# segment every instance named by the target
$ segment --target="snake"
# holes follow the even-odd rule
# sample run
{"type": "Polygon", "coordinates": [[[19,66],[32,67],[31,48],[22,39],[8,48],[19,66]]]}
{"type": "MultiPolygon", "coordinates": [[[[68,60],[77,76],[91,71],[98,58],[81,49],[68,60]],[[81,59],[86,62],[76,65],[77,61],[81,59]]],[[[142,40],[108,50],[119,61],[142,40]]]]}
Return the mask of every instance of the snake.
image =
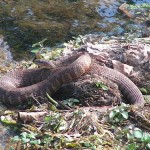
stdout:
{"type": "Polygon", "coordinates": [[[64,84],[75,81],[88,72],[92,74],[96,74],[100,76],[102,76],[116,83],[124,96],[127,103],[138,106],[139,107],[143,107],[144,105],[144,99],[142,94],[136,85],[127,77],[123,74],[113,69],[109,68],[105,66],[101,66],[93,62],[92,58],[91,57],[88,53],[81,53],[83,54],[78,54],[56,61],[51,61],[51,63],[44,63],[50,68],[44,67],[46,68],[23,69],[19,69],[15,70],[9,72],[0,79],[0,99],[5,105],[10,106],[14,106],[21,105],[27,103],[30,99],[37,98],[46,97],[47,92],[51,97],[63,84],[64,84]]]}

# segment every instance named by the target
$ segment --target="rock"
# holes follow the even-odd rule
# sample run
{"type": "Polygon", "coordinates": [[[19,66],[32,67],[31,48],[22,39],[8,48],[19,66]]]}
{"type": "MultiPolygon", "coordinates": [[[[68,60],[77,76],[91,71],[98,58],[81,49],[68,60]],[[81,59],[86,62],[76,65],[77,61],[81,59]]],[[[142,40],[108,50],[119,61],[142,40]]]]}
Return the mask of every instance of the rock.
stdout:
{"type": "Polygon", "coordinates": [[[129,76],[132,72],[133,70],[133,66],[130,66],[126,64],[121,63],[121,62],[116,60],[112,60],[113,66],[115,70],[117,70],[122,73],[129,76]]]}

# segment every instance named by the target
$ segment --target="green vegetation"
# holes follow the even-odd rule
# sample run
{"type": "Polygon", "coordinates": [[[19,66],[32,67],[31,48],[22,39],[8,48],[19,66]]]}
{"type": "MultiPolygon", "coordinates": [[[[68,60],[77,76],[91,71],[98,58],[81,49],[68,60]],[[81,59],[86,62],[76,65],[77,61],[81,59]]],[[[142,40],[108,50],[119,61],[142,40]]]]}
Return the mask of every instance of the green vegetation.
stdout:
{"type": "MultiPolygon", "coordinates": [[[[141,129],[136,127],[132,124],[128,125],[126,124],[129,118],[130,106],[123,104],[114,108],[101,117],[108,118],[108,119],[103,125],[100,121],[102,120],[97,120],[95,115],[91,114],[91,112],[83,109],[78,109],[59,112],[59,110],[54,111],[50,111],[46,116],[43,116],[41,121],[33,124],[24,124],[22,129],[20,135],[14,136],[11,140],[11,144],[21,144],[23,149],[49,149],[47,148],[54,149],[79,149],[88,148],[89,150],[104,149],[109,145],[111,148],[121,150],[119,149],[130,150],[141,150],[139,149],[148,150],[150,147],[150,134],[145,132],[141,129]],[[112,134],[111,130],[114,130],[115,134],[112,134]]],[[[68,101],[66,99],[65,104],[68,104],[68,101]]],[[[68,105],[72,107],[72,103],[68,105]]],[[[72,98],[72,102],[75,100],[72,98]]],[[[75,102],[79,102],[76,99],[75,102]]],[[[12,149],[14,148],[12,145],[12,149]]]]}
{"type": "Polygon", "coordinates": [[[68,105],[68,106],[73,108],[74,107],[81,102],[77,99],[71,98],[70,98],[68,99],[67,99],[62,102],[64,105],[68,105]]]}
{"type": "Polygon", "coordinates": [[[43,39],[43,40],[36,43],[31,46],[34,48],[29,51],[33,54],[34,54],[36,59],[39,59],[44,58],[46,60],[52,60],[57,58],[60,57],[61,53],[62,53],[64,48],[60,47],[61,48],[57,47],[59,48],[54,47],[53,49],[48,48],[50,47],[45,47],[44,44],[46,40],[47,42],[47,39],[43,39]]]}
{"type": "Polygon", "coordinates": [[[145,95],[146,95],[150,94],[150,87],[142,87],[144,88],[140,88],[140,91],[145,95]]]}
{"type": "Polygon", "coordinates": [[[13,142],[17,142],[20,141],[24,144],[28,144],[26,143],[33,145],[41,144],[41,140],[40,139],[36,139],[37,133],[29,132],[31,133],[23,132],[20,134],[20,137],[18,136],[13,137],[12,140],[13,142]]]}
{"type": "Polygon", "coordinates": [[[95,84],[97,88],[100,88],[105,91],[108,91],[109,88],[103,83],[101,82],[96,82],[95,84]]]}
{"type": "Polygon", "coordinates": [[[111,111],[109,115],[109,121],[113,123],[116,123],[121,122],[127,119],[128,119],[128,110],[129,106],[125,104],[121,104],[123,105],[117,107],[112,110],[111,111]]]}
{"type": "Polygon", "coordinates": [[[140,8],[147,9],[149,10],[150,8],[150,4],[146,3],[142,3],[144,4],[136,5],[128,5],[128,8],[131,9],[135,9],[136,10],[140,8]]]}
{"type": "MultiPolygon", "coordinates": [[[[131,127],[129,126],[125,128],[121,131],[123,132],[119,134],[122,134],[122,138],[121,136],[122,140],[123,138],[127,140],[126,141],[127,145],[125,149],[128,150],[138,150],[142,149],[147,150],[150,148],[150,134],[145,132],[138,128],[131,126],[131,127]]],[[[120,136],[116,135],[119,136],[116,138],[120,138],[121,135],[120,136]]]]}

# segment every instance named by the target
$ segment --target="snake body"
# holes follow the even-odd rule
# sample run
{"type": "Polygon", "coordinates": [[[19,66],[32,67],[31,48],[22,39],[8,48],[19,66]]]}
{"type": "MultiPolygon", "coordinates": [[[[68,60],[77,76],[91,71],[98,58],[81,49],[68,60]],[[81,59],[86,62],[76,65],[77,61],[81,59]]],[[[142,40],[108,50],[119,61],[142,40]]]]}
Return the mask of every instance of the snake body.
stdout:
{"type": "Polygon", "coordinates": [[[143,97],[141,93],[137,87],[131,80],[121,73],[115,70],[108,68],[104,66],[100,66],[96,64],[93,64],[92,61],[91,57],[87,54],[78,54],[77,56],[73,56],[68,59],[62,61],[62,64],[68,63],[71,59],[73,62],[69,64],[69,65],[51,73],[50,69],[43,68],[20,70],[10,72],[0,79],[0,100],[5,104],[9,106],[10,105],[20,105],[27,102],[29,99],[35,97],[35,98],[47,96],[46,95],[47,92],[50,95],[52,95],[60,88],[62,84],[68,83],[77,79],[88,71],[92,74],[96,74],[107,78],[117,83],[121,90],[123,94],[127,99],[128,103],[140,106],[144,106],[144,101],[143,97]]]}

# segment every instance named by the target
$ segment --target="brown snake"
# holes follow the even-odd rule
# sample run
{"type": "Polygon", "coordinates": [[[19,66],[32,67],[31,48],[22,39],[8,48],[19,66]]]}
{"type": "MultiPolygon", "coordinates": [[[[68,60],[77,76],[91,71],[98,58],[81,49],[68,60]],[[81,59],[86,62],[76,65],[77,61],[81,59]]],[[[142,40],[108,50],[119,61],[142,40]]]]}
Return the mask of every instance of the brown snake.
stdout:
{"type": "Polygon", "coordinates": [[[19,105],[25,103],[30,99],[34,97],[36,98],[41,97],[45,97],[47,92],[50,95],[54,94],[61,86],[61,85],[75,80],[79,78],[88,71],[93,74],[97,74],[97,75],[105,77],[117,83],[124,96],[126,97],[128,103],[140,106],[144,106],[144,99],[141,93],[137,87],[131,80],[121,73],[117,71],[104,66],[100,66],[96,64],[92,63],[92,58],[88,55],[90,54],[77,54],[76,56],[72,56],[69,58],[59,62],[58,64],[56,60],[56,67],[60,63],[62,66],[67,64],[68,62],[73,61],[69,65],[60,69],[57,69],[57,71],[53,71],[53,75],[50,70],[50,69],[43,68],[39,69],[31,69],[21,70],[21,69],[14,71],[10,72],[4,76],[0,79],[0,100],[5,104],[8,106],[11,105],[15,105],[13,106],[19,105]]]}

